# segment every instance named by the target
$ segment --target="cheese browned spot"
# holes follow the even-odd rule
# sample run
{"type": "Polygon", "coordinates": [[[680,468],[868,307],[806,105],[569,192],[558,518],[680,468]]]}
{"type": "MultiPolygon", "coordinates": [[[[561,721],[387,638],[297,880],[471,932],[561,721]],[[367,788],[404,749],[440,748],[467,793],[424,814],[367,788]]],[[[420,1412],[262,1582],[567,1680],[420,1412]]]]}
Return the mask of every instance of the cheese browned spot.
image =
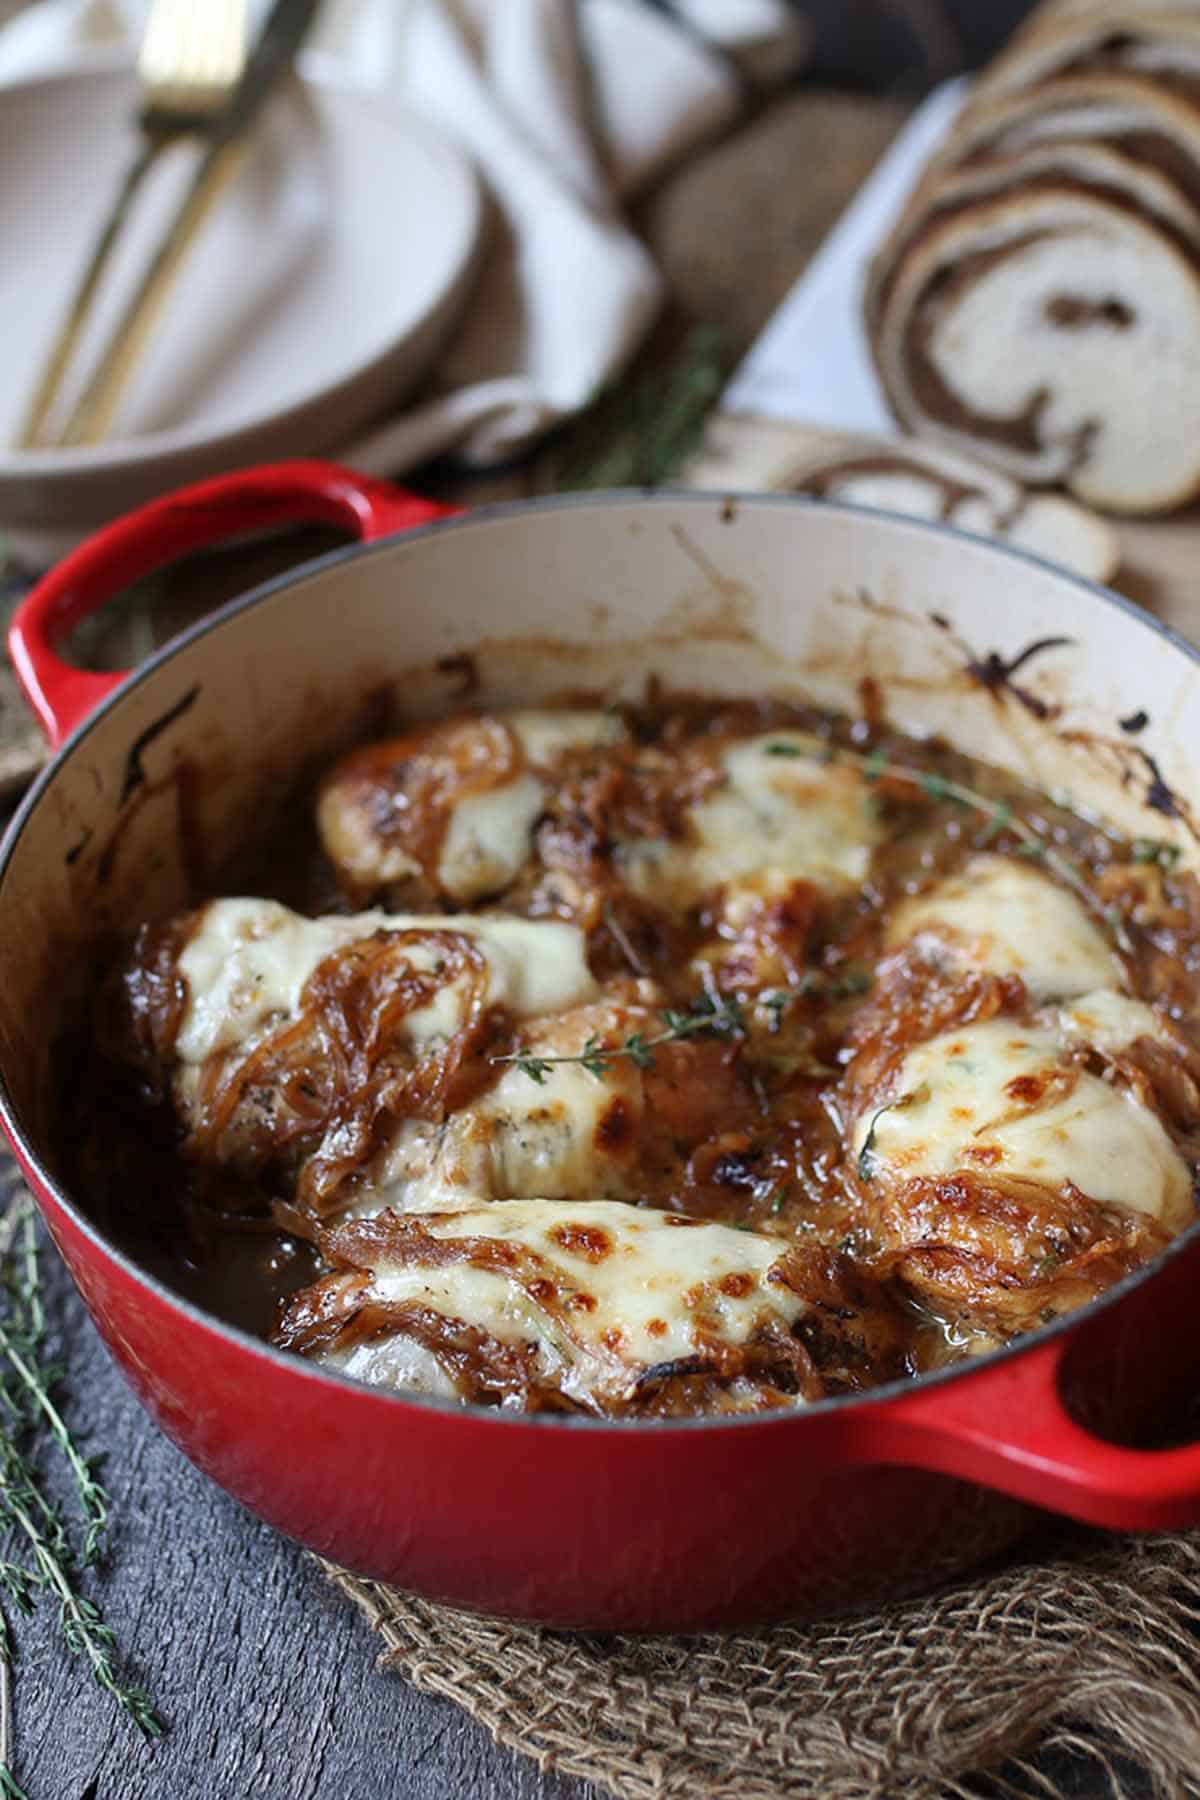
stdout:
{"type": "Polygon", "coordinates": [[[898,905],[888,923],[886,942],[890,949],[907,944],[950,963],[996,975],[1019,974],[1033,998],[1068,998],[1105,988],[1120,988],[1123,978],[1119,961],[1078,898],[1041,872],[998,855],[977,854],[959,872],[938,882],[929,892],[898,905]]]}
{"type": "Polygon", "coordinates": [[[521,1356],[522,1380],[594,1410],[632,1400],[647,1381],[677,1375],[760,1376],[780,1400],[798,1402],[815,1391],[811,1361],[794,1332],[810,1309],[788,1266],[789,1246],[781,1240],[617,1203],[595,1202],[564,1207],[539,1200],[520,1200],[416,1220],[390,1214],[328,1234],[330,1259],[364,1272],[327,1277],[319,1302],[300,1295],[282,1329],[282,1340],[323,1362],[376,1385],[462,1393],[460,1371],[473,1345],[479,1357],[521,1356]]]}
{"type": "Polygon", "coordinates": [[[720,888],[725,890],[731,905],[744,884],[756,898],[785,894],[798,879],[837,891],[858,885],[866,876],[872,851],[884,835],[873,804],[870,785],[856,767],[828,761],[822,741],[800,731],[781,730],[740,740],[721,751],[719,783],[685,811],[687,837],[680,841],[663,838],[631,840],[619,845],[618,862],[628,885],[636,892],[670,908],[687,908],[720,888]]]}
{"type": "Polygon", "coordinates": [[[861,1177],[876,1191],[974,1170],[1060,1192],[1069,1186],[1096,1204],[1148,1216],[1172,1233],[1181,1230],[1192,1218],[1191,1176],[1158,1117],[1132,1093],[1077,1066],[1057,1033],[1043,1025],[1026,1027],[1002,1016],[941,1035],[910,1050],[876,1105],[859,1115],[850,1140],[861,1177]]]}

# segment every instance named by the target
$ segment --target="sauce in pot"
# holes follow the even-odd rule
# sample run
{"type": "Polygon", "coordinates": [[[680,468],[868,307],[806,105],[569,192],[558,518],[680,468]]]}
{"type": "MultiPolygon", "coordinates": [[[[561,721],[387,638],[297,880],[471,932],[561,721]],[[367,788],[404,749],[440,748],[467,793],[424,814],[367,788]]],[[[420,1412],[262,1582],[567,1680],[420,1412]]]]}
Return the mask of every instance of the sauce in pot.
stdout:
{"type": "Polygon", "coordinates": [[[1168,841],[1127,842],[949,748],[786,702],[650,696],[643,705],[464,714],[365,745],[343,758],[214,897],[180,919],[148,924],[103,973],[86,1032],[59,1057],[69,1169],[113,1236],[171,1284],[221,1316],[362,1379],[509,1407],[631,1414],[759,1410],[852,1390],[989,1347],[1080,1305],[1155,1253],[1190,1221],[1200,1144],[1200,890],[1168,841]]]}

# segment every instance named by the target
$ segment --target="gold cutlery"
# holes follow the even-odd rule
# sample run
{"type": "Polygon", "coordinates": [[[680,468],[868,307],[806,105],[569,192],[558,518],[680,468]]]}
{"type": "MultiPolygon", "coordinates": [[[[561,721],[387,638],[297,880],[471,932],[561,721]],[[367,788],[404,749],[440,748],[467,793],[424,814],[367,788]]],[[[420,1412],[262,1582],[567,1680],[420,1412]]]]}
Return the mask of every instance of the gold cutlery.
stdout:
{"type": "Polygon", "coordinates": [[[246,49],[246,0],[155,0],[138,63],[144,98],[139,120],[143,140],[95,246],[27,412],[17,444],[23,448],[91,444],[103,439],[194,238],[237,172],[250,144],[250,129],[268,95],[290,67],[317,8],[318,0],[276,0],[248,57],[246,49]],[[198,136],[204,147],[197,168],[162,241],[151,258],[69,416],[57,434],[47,434],[46,424],[111,254],[148,171],[168,146],[187,136],[198,136]]]}

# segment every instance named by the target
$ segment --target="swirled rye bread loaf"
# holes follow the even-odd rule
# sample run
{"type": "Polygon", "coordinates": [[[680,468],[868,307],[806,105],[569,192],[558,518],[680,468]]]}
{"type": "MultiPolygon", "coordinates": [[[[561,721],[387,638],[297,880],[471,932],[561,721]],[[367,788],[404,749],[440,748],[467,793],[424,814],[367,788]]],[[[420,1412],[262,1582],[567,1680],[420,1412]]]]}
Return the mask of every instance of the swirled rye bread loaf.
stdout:
{"type": "Polygon", "coordinates": [[[876,366],[891,406],[905,426],[945,448],[978,455],[1021,482],[1065,486],[1090,504],[1125,514],[1154,513],[1182,505],[1200,492],[1200,73],[1200,6],[1101,5],[1072,0],[1041,11],[982,80],[948,140],[930,164],[872,265],[864,301],[876,366]]]}

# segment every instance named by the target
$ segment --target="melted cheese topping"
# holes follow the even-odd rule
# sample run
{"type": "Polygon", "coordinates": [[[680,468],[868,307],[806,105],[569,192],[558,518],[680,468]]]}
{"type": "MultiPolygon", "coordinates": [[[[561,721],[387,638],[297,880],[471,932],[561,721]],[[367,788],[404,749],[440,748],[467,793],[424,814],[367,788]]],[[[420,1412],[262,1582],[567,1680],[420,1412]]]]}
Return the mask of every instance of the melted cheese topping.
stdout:
{"type": "Polygon", "coordinates": [[[477,1203],[479,1199],[505,1199],[536,1193],[552,1201],[597,1194],[619,1199],[632,1198],[636,1189],[621,1158],[604,1152],[601,1127],[615,1100],[624,1107],[632,1136],[645,1107],[640,1076],[630,1063],[614,1062],[602,1081],[577,1064],[554,1064],[537,1085],[521,1070],[511,1066],[486,1094],[439,1126],[415,1119],[402,1125],[363,1184],[353,1214],[362,1217],[390,1208],[407,1211],[443,1210],[477,1203]]]}
{"type": "Polygon", "coordinates": [[[1006,1019],[994,1019],[934,1038],[911,1051],[899,1069],[890,1103],[857,1121],[852,1143],[863,1177],[892,1183],[972,1171],[983,1177],[1022,1179],[1055,1189],[1069,1182],[1095,1202],[1153,1216],[1172,1230],[1181,1230],[1192,1215],[1190,1174],[1158,1118],[1132,1094],[1073,1066],[1056,1033],[1043,1027],[1023,1028],[1006,1019]]]}
{"type": "MultiPolygon", "coordinates": [[[[547,1062],[539,1083],[517,1065],[508,1065],[489,1089],[441,1124],[415,1119],[403,1123],[367,1173],[352,1211],[359,1218],[388,1209],[402,1211],[442,1210],[535,1194],[550,1200],[635,1198],[639,1190],[637,1149],[648,1117],[644,1076],[631,1058],[610,1057],[602,1080],[578,1062],[547,1062]]],[[[523,1036],[523,1053],[535,1058],[580,1054],[589,1040],[611,1044],[648,1029],[646,1009],[601,1002],[531,1027],[523,1036]]]]}
{"type": "Polygon", "coordinates": [[[927,894],[898,906],[890,922],[886,939],[889,949],[913,941],[943,957],[992,974],[1020,974],[1033,998],[1070,997],[1122,985],[1120,963],[1078,899],[1041,872],[997,855],[975,855],[961,872],[942,881],[927,894]]]}
{"type": "Polygon", "coordinates": [[[1165,1020],[1147,1004],[1111,990],[1100,990],[1085,995],[1056,1011],[1056,1028],[1067,1043],[1093,1048],[1107,1055],[1118,1055],[1141,1038],[1147,1038],[1177,1051],[1179,1046],[1165,1020]]]}
{"type": "MultiPolygon", "coordinates": [[[[438,880],[445,891],[460,901],[469,902],[504,889],[516,879],[530,854],[533,830],[545,802],[547,783],[541,775],[525,770],[503,785],[463,798],[452,808],[438,863],[438,880]]],[[[519,711],[503,715],[533,768],[551,766],[566,751],[614,743],[623,733],[622,721],[614,715],[595,709],[557,712],[519,711]]]]}
{"type": "Polygon", "coordinates": [[[515,881],[528,857],[533,829],[544,805],[544,785],[536,776],[527,772],[498,787],[464,797],[451,810],[438,861],[437,878],[444,891],[465,903],[498,892],[515,881]]]}
{"type": "Polygon", "coordinates": [[[625,735],[625,727],[618,714],[598,709],[567,709],[558,711],[518,710],[501,715],[521,744],[528,762],[534,766],[552,766],[563,753],[572,750],[597,748],[616,743],[625,735]]]}
{"type": "MultiPolygon", "coordinates": [[[[767,1323],[786,1330],[808,1309],[777,1268],[787,1248],[780,1240],[709,1223],[683,1222],[675,1216],[610,1201],[550,1206],[543,1200],[514,1200],[423,1221],[438,1240],[472,1238],[517,1245],[535,1253],[554,1290],[548,1304],[541,1304],[512,1273],[464,1262],[432,1268],[380,1260],[373,1269],[373,1297],[387,1303],[416,1303],[511,1343],[536,1342],[543,1373],[576,1397],[626,1394],[645,1370],[696,1354],[708,1341],[741,1346],[767,1323]]],[[[412,1384],[414,1348],[401,1337],[381,1339],[323,1357],[362,1379],[397,1386],[412,1384]]]]}
{"type": "MultiPolygon", "coordinates": [[[[302,991],[319,963],[339,948],[377,932],[458,933],[473,939],[488,966],[488,999],[517,1016],[531,1016],[581,1003],[598,991],[587,967],[583,934],[566,923],[483,916],[423,917],[370,912],[349,917],[305,918],[272,901],[227,898],[205,906],[178,963],[189,994],[174,1049],[184,1063],[203,1063],[211,1054],[242,1044],[274,1020],[299,1011],[302,991]]],[[[404,1033],[417,1044],[450,1037],[463,1020],[464,984],[449,981],[430,1005],[405,1016],[404,1033]]],[[[436,969],[441,952],[436,936],[428,944],[413,941],[407,952],[417,970],[436,969]]]]}
{"type": "Polygon", "coordinates": [[[857,885],[866,878],[872,850],[884,835],[873,806],[870,786],[855,767],[821,761],[822,744],[806,733],[782,730],[737,742],[722,753],[720,785],[686,811],[689,841],[637,840],[620,846],[620,862],[629,886],[662,904],[687,907],[716,889],[757,877],[757,890],[784,891],[796,879],[835,889],[857,885]]]}

